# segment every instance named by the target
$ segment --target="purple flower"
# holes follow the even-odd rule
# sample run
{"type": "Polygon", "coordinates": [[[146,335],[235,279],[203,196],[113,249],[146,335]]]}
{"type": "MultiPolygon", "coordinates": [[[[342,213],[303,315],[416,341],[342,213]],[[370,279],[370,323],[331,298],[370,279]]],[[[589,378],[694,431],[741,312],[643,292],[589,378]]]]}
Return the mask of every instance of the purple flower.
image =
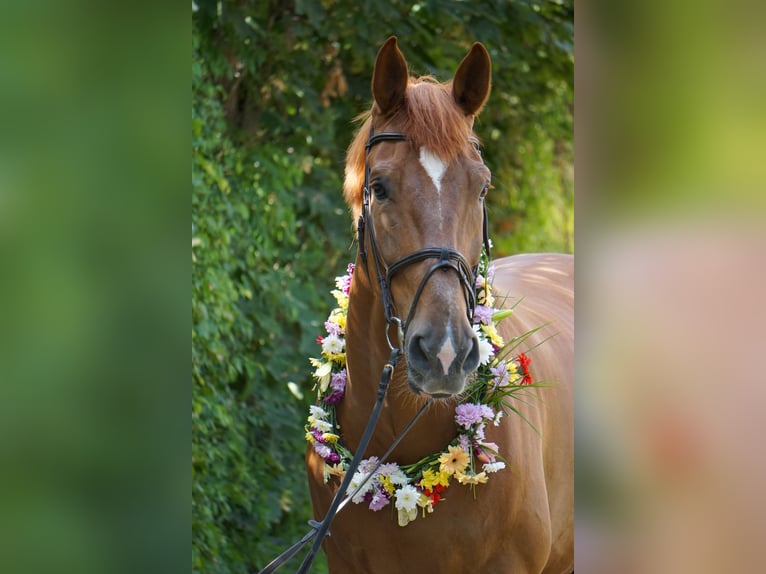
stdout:
{"type": "Polygon", "coordinates": [[[315,450],[324,460],[329,461],[329,457],[334,454],[330,448],[326,445],[318,442],[314,442],[313,446],[315,450]]]}
{"type": "Polygon", "coordinates": [[[340,371],[336,373],[333,373],[330,385],[333,390],[338,391],[345,391],[346,382],[347,378],[347,373],[345,368],[340,371]]]}
{"type": "Polygon", "coordinates": [[[328,405],[335,405],[339,403],[344,397],[345,391],[334,390],[334,391],[325,397],[324,396],[323,402],[328,405]]]}
{"type": "Polygon", "coordinates": [[[466,403],[457,406],[455,419],[457,423],[467,429],[473,424],[481,420],[481,415],[479,405],[470,403],[466,403]]]}
{"type": "Polygon", "coordinates": [[[460,434],[458,438],[458,445],[466,452],[470,452],[470,441],[468,436],[464,434],[460,434]]]}
{"type": "Polygon", "coordinates": [[[336,464],[341,461],[340,460],[340,456],[336,453],[337,452],[331,451],[329,455],[325,460],[331,464],[336,464]]]}
{"type": "Polygon", "coordinates": [[[389,504],[390,500],[386,492],[378,488],[372,496],[369,504],[369,508],[374,511],[378,511],[380,510],[389,504]]]}
{"type": "Polygon", "coordinates": [[[378,457],[373,456],[369,458],[362,461],[359,466],[358,471],[364,474],[369,474],[378,462],[378,457]]]}
{"type": "Polygon", "coordinates": [[[489,368],[493,376],[493,380],[496,386],[500,386],[501,387],[507,385],[509,382],[509,374],[505,362],[501,362],[498,366],[489,368]]]}
{"type": "Polygon", "coordinates": [[[474,324],[479,322],[488,325],[492,322],[493,309],[484,305],[476,305],[474,313],[474,324]]]}
{"type": "Polygon", "coordinates": [[[485,418],[491,420],[494,418],[494,411],[486,405],[482,404],[465,403],[457,406],[455,410],[456,414],[455,419],[457,423],[467,429],[469,429],[471,425],[479,423],[485,418]]]}
{"type": "Polygon", "coordinates": [[[399,469],[399,465],[395,462],[390,463],[386,463],[381,465],[378,470],[378,474],[387,476],[396,473],[399,469]]]}

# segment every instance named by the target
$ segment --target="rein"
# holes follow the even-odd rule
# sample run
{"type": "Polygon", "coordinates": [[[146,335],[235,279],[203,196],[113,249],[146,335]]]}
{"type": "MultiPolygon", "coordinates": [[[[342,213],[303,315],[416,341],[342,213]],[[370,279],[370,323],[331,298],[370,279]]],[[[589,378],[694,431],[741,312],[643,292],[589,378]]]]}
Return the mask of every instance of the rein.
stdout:
{"type": "Polygon", "coordinates": [[[335,516],[365,485],[375,474],[378,469],[387,459],[396,447],[430,405],[433,399],[428,399],[396,438],[389,448],[360,483],[353,492],[346,494],[349,485],[358,467],[375,428],[395,365],[401,357],[401,350],[393,349],[388,361],[384,367],[378,389],[376,402],[354,457],[351,462],[348,469],[327,513],[321,523],[311,519],[308,524],[313,528],[296,543],[274,559],[257,574],[271,574],[293,558],[296,553],[311,540],[315,538],[311,549],[304,559],[297,573],[303,574],[307,572],[320,548],[321,543],[325,536],[330,536],[329,528],[335,516]]]}
{"type": "MultiPolygon", "coordinates": [[[[391,142],[407,141],[407,136],[399,132],[382,132],[375,135],[371,125],[370,135],[365,147],[365,169],[363,193],[363,206],[358,223],[359,255],[369,278],[367,243],[369,245],[382,298],[384,315],[387,323],[386,337],[391,353],[382,371],[375,404],[355,454],[327,513],[321,523],[310,519],[309,524],[312,528],[307,534],[264,567],[258,574],[271,574],[293,558],[310,540],[314,539],[313,545],[298,569],[297,574],[305,574],[310,567],[325,537],[330,535],[329,528],[336,515],[371,478],[433,401],[428,399],[354,491],[346,495],[350,483],[361,462],[366,449],[376,426],[394,369],[403,354],[402,348],[392,344],[389,332],[392,326],[397,329],[398,345],[403,345],[406,331],[415,311],[426,283],[436,270],[445,268],[452,269],[457,273],[465,296],[468,319],[472,322],[476,303],[476,295],[474,290],[477,268],[472,268],[462,254],[450,247],[425,247],[405,256],[387,266],[379,252],[370,207],[370,196],[369,181],[370,177],[369,152],[375,144],[386,141],[391,142]],[[391,288],[391,280],[396,273],[409,265],[429,259],[437,259],[422,278],[404,323],[396,314],[391,288]]],[[[490,252],[486,203],[483,202],[483,237],[484,247],[488,256],[490,252]]]]}

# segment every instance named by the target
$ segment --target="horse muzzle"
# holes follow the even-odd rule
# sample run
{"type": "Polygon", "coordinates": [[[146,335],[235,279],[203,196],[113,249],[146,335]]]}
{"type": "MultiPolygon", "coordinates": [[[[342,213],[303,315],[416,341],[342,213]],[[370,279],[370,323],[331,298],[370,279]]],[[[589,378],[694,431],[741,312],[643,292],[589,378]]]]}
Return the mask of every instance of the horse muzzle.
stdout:
{"type": "Polygon", "coordinates": [[[459,328],[442,330],[433,329],[411,332],[406,343],[406,350],[408,381],[411,390],[417,394],[425,393],[435,398],[447,398],[460,393],[464,389],[467,375],[476,370],[479,364],[478,340],[474,331],[468,327],[467,323],[459,328]]]}

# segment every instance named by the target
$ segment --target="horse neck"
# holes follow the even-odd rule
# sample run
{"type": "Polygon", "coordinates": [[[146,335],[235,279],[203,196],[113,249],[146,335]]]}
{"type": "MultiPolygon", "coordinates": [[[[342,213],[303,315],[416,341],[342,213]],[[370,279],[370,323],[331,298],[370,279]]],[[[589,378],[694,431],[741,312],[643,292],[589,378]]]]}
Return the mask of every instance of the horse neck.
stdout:
{"type": "MultiPolygon", "coordinates": [[[[379,291],[374,288],[358,257],[350,291],[346,330],[346,347],[348,378],[345,396],[337,408],[339,423],[346,444],[354,453],[376,400],[383,367],[391,354],[386,338],[386,323],[379,291]]],[[[414,396],[407,386],[406,357],[402,357],[396,366],[376,429],[365,456],[381,456],[415,415],[426,399],[414,396]]],[[[455,436],[454,403],[431,405],[392,454],[390,460],[406,464],[410,464],[431,453],[443,449],[455,436]]],[[[396,341],[396,334],[392,332],[392,342],[396,341]]]]}

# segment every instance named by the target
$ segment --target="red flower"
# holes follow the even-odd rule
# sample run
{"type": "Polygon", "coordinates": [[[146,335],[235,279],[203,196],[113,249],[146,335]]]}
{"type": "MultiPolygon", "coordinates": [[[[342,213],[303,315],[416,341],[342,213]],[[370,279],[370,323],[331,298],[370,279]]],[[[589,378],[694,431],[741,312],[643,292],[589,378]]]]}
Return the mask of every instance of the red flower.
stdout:
{"type": "Polygon", "coordinates": [[[435,506],[438,502],[442,500],[441,493],[447,488],[444,486],[439,484],[435,484],[432,489],[427,488],[423,489],[424,494],[432,500],[432,506],[435,506]]]}
{"type": "Polygon", "coordinates": [[[320,333],[315,340],[317,344],[322,345],[324,338],[320,333]]]}
{"type": "Polygon", "coordinates": [[[523,377],[521,383],[523,385],[528,385],[532,383],[532,377],[529,368],[530,363],[531,365],[531,359],[523,353],[518,355],[517,360],[522,370],[523,377]]]}

